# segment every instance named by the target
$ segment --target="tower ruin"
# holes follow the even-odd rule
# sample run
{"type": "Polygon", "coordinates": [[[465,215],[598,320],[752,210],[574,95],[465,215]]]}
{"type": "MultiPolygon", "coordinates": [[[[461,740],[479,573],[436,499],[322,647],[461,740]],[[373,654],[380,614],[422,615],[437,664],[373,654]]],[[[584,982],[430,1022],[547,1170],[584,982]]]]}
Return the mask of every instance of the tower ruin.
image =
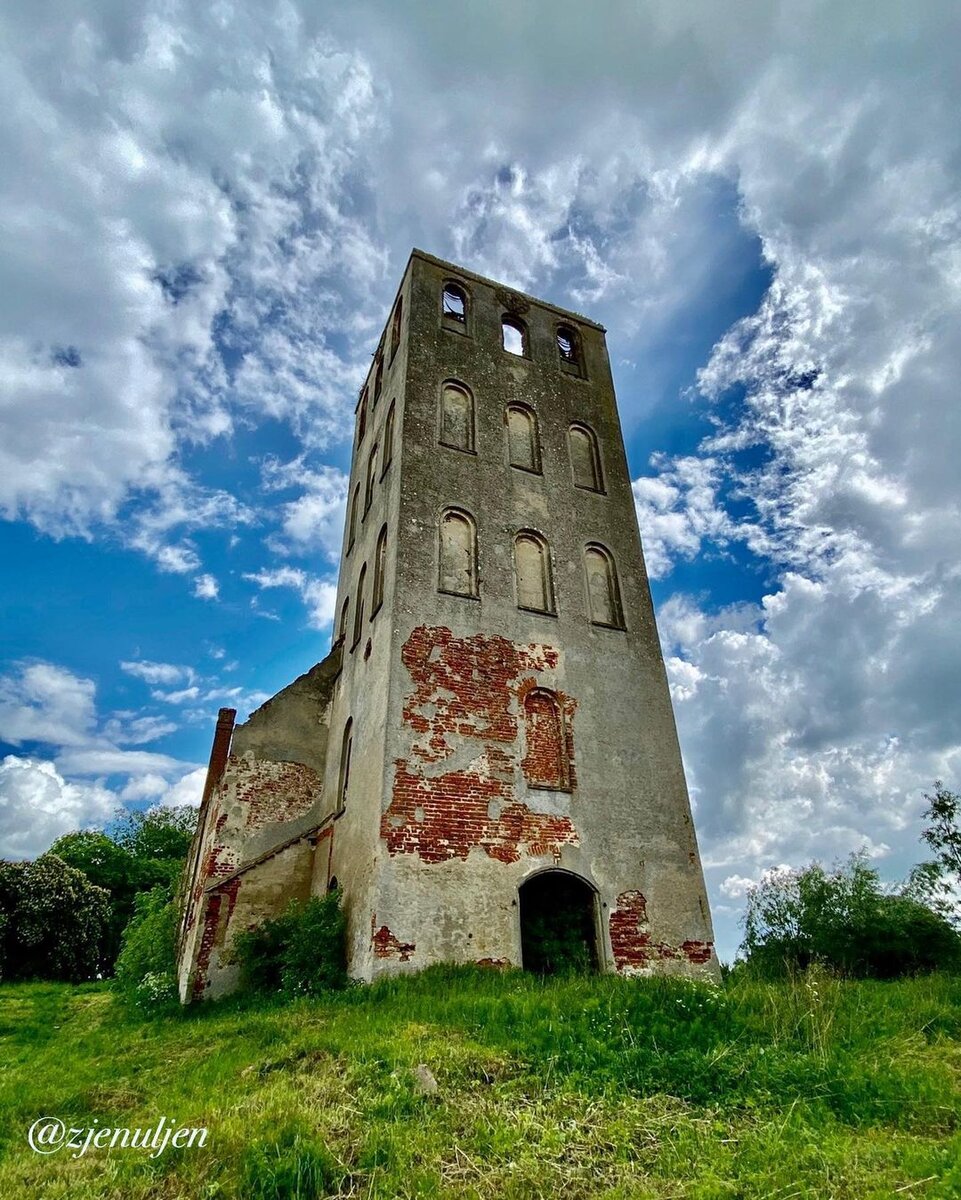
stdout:
{"type": "Polygon", "coordinates": [[[288,902],[340,885],[348,921],[350,974],[361,980],[444,961],[548,968],[543,934],[560,933],[597,969],[625,974],[718,972],[707,901],[640,539],[602,326],[416,250],[411,255],[357,408],[333,647],[326,658],[234,728],[232,710],[220,710],[200,817],[184,882],[178,968],[182,1000],[223,995],[237,980],[228,950],[233,934],[278,913],[288,902]]]}

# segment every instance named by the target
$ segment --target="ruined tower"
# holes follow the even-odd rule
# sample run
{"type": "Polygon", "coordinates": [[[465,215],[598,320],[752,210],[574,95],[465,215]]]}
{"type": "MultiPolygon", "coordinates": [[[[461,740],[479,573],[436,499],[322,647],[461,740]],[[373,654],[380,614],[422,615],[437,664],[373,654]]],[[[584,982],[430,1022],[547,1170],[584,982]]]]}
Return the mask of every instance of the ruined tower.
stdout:
{"type": "Polygon", "coordinates": [[[359,980],[442,961],[551,968],[551,945],[607,972],[717,972],[703,878],[641,546],[602,326],[414,250],[410,258],[357,408],[333,647],[329,656],[234,729],[230,709],[220,713],[198,830],[185,879],[179,967],[182,998],[222,994],[236,979],[228,948],[232,934],[278,912],[289,900],[340,885],[349,922],[349,969],[359,980]]]}

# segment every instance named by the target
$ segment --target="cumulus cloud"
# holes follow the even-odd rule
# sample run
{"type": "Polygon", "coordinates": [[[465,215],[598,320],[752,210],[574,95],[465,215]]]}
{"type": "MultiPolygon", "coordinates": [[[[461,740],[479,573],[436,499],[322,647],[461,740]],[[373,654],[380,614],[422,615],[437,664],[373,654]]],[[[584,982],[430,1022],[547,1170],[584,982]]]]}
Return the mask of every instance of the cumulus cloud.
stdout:
{"type": "MultiPolygon", "coordinates": [[[[0,741],[26,749],[28,753],[7,755],[0,770],[0,857],[30,857],[45,850],[55,838],[70,830],[102,825],[126,800],[135,801],[150,797],[162,801],[167,794],[188,799],[196,792],[196,780],[184,781],[198,769],[173,755],[136,748],[177,730],[176,724],[142,712],[116,712],[103,719],[97,711],[95,683],[53,663],[25,663],[0,678],[0,741]]],[[[185,670],[170,664],[127,663],[133,674],[164,675],[185,670]]]]}
{"type": "Polygon", "coordinates": [[[51,762],[9,755],[0,762],[0,859],[17,860],[34,857],[47,849],[55,839],[70,831],[101,826],[111,818],[118,806],[117,795],[99,783],[72,783],[67,781],[51,762]]]}
{"type": "Polygon", "coordinates": [[[343,537],[349,477],[338,469],[326,466],[310,470],[301,458],[284,464],[273,458],[266,460],[262,469],[264,488],[272,493],[296,488],[302,492],[297,498],[283,503],[281,510],[281,535],[272,536],[271,545],[280,553],[308,553],[320,548],[330,562],[338,562],[343,537]]]}
{"type": "Polygon", "coordinates": [[[297,592],[308,609],[310,626],[323,630],[333,622],[337,591],[336,582],[319,579],[298,568],[281,567],[276,569],[247,574],[245,578],[256,584],[261,589],[290,588],[297,592]]]}

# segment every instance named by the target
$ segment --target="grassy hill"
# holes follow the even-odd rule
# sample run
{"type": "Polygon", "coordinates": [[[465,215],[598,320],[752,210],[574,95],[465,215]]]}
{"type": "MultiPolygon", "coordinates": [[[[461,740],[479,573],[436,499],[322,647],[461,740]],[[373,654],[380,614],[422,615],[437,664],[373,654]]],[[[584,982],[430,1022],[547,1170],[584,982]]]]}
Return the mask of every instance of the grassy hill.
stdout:
{"type": "Polygon", "coordinates": [[[136,1199],[179,1197],[531,1197],[868,1198],[961,1196],[961,978],[930,977],[896,983],[843,983],[814,975],[792,985],[731,984],[722,992],[674,981],[591,978],[542,983],[523,974],[437,969],[330,998],[284,1005],[234,1001],[153,1020],[123,1010],[105,986],[11,985],[0,987],[0,1197],[136,1199]],[[157,1157],[131,1147],[36,1155],[26,1143],[27,1128],[42,1113],[80,1126],[155,1127],[159,1118],[210,1130],[204,1148],[169,1148],[157,1157]],[[416,1081],[418,1064],[425,1064],[439,1085],[433,1094],[416,1081]]]}

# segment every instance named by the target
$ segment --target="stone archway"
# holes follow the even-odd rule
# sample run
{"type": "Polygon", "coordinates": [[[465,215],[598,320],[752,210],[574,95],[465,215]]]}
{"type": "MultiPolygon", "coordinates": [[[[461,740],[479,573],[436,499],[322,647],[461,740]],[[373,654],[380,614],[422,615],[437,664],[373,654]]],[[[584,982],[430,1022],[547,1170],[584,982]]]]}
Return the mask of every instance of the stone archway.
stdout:
{"type": "Polygon", "coordinates": [[[592,887],[581,878],[563,870],[547,870],[527,880],[519,889],[522,960],[524,969],[543,975],[596,971],[598,967],[596,912],[596,896],[592,887]]]}

